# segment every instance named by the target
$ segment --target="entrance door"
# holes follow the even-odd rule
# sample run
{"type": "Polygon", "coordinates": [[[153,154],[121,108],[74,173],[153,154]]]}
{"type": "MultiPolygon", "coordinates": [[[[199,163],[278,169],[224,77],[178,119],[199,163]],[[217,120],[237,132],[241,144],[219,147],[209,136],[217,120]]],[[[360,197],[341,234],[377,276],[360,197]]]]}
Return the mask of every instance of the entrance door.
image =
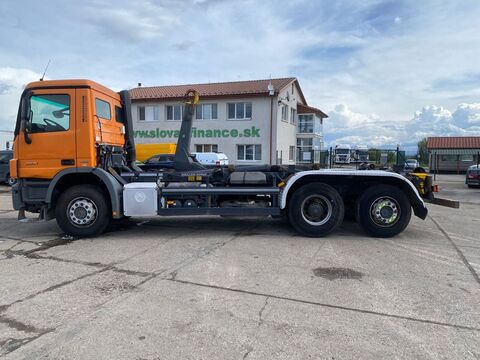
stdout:
{"type": "Polygon", "coordinates": [[[27,127],[31,143],[26,142],[23,132],[19,132],[18,151],[18,175],[22,178],[33,178],[52,179],[60,171],[67,168],[76,166],[75,118],[75,89],[49,89],[34,91],[30,101],[31,110],[27,127]]]}

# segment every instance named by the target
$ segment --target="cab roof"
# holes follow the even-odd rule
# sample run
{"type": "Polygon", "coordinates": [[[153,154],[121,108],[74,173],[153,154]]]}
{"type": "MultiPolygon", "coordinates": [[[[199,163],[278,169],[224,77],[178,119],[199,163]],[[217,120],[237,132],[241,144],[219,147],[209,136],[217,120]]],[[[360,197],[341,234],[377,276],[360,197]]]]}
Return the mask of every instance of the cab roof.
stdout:
{"type": "Polygon", "coordinates": [[[120,97],[118,93],[102,85],[91,80],[83,79],[67,79],[65,80],[51,80],[37,81],[27,84],[26,89],[52,88],[90,88],[97,91],[116,99],[120,101],[120,97]]]}

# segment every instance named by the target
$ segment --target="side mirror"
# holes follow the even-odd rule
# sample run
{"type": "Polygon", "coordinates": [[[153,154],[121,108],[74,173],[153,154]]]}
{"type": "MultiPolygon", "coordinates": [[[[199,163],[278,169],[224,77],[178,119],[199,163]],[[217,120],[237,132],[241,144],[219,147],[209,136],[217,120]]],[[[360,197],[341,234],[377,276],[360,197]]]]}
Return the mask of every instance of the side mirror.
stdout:
{"type": "Polygon", "coordinates": [[[24,134],[25,141],[27,144],[31,144],[31,139],[29,135],[29,121],[32,114],[31,110],[30,101],[32,94],[31,92],[26,92],[21,102],[21,128],[24,134]]]}

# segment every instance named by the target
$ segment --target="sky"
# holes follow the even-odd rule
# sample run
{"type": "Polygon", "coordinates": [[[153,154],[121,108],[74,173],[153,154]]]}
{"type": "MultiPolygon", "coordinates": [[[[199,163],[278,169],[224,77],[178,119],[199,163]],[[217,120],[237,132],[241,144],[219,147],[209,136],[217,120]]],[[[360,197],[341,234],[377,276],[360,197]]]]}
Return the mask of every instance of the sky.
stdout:
{"type": "Polygon", "coordinates": [[[286,1],[252,0],[81,0],[1,0],[0,8],[0,149],[14,126],[20,93],[25,84],[41,77],[47,62],[51,60],[46,79],[85,78],[92,79],[116,90],[133,87],[140,82],[145,86],[273,78],[294,76],[298,78],[309,105],[320,108],[329,115],[324,127],[326,146],[344,143],[383,147],[399,146],[412,150],[418,140],[429,135],[480,135],[480,1],[404,0],[395,1],[377,0],[290,0],[286,1]]]}

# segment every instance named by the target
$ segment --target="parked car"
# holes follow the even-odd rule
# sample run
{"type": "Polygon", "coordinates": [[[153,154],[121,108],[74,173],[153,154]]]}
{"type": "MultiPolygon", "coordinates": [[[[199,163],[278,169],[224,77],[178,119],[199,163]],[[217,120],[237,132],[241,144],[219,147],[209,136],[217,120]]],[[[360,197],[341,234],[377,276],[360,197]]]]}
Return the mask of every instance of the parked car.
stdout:
{"type": "Polygon", "coordinates": [[[1,151],[0,152],[0,182],[4,182],[11,186],[15,183],[15,179],[11,178],[10,175],[9,162],[13,157],[13,151],[11,150],[3,150],[1,151]]]}
{"type": "Polygon", "coordinates": [[[225,166],[229,165],[228,158],[224,153],[218,152],[197,152],[191,154],[194,155],[196,160],[201,164],[207,166],[225,166]]]}
{"type": "Polygon", "coordinates": [[[480,185],[480,166],[478,165],[472,165],[467,169],[466,176],[466,183],[470,188],[475,187],[479,187],[480,185]]]}
{"type": "Polygon", "coordinates": [[[174,165],[174,159],[175,155],[173,154],[158,154],[149,158],[142,163],[144,164],[139,165],[139,167],[146,171],[150,170],[167,169],[172,169],[174,165]]]}
{"type": "Polygon", "coordinates": [[[407,159],[405,162],[405,169],[408,170],[413,170],[418,167],[419,167],[419,162],[415,159],[407,159]]]}

